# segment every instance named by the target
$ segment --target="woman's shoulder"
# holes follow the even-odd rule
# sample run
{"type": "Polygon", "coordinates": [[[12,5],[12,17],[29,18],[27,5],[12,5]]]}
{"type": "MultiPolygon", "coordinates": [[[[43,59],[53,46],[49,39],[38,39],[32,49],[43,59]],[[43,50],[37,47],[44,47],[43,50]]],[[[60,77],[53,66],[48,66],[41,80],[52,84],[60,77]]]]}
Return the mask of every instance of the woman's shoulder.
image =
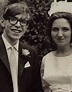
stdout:
{"type": "Polygon", "coordinates": [[[42,58],[48,58],[53,57],[53,52],[52,51],[48,53],[42,58]]]}
{"type": "Polygon", "coordinates": [[[50,52],[43,57],[42,60],[43,65],[44,64],[49,62],[49,63],[54,60],[54,56],[52,51],[50,52]]]}

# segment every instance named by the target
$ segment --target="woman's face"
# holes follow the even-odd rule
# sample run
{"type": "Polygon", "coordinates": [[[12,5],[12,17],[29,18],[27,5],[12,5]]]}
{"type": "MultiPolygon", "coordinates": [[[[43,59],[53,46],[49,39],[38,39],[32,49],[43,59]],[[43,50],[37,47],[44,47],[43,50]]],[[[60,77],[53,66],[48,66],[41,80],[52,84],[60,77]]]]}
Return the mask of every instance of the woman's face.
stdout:
{"type": "Polygon", "coordinates": [[[71,36],[71,30],[70,23],[68,22],[69,21],[63,18],[59,18],[61,19],[56,19],[53,23],[51,31],[51,34],[52,38],[57,45],[58,46],[65,46],[70,44],[71,36]]]}

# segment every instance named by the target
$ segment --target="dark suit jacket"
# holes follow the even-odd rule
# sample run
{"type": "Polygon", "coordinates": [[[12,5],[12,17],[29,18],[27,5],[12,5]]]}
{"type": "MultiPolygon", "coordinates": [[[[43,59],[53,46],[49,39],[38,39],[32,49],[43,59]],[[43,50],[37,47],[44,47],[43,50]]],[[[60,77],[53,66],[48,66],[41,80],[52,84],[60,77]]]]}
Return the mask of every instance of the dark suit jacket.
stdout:
{"type": "MultiPolygon", "coordinates": [[[[39,62],[37,58],[37,55],[34,49],[31,47],[25,44],[20,42],[19,45],[19,53],[18,68],[18,82],[19,92],[43,92],[41,84],[40,69],[39,62]],[[22,54],[22,49],[26,49],[30,51],[30,56],[28,56],[28,57],[22,54]],[[24,69],[25,64],[29,61],[30,65],[32,66],[25,68],[24,69]]],[[[13,92],[13,86],[11,74],[10,69],[8,58],[5,46],[1,37],[0,38],[0,92],[13,92]]]]}

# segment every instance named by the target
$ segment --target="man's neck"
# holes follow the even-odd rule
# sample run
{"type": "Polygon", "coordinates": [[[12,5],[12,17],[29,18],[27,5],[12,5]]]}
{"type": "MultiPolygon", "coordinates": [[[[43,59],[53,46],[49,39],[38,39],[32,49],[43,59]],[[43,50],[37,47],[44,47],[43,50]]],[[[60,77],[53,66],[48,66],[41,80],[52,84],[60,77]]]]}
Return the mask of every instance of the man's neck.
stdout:
{"type": "Polygon", "coordinates": [[[18,40],[9,38],[7,36],[3,34],[4,37],[13,47],[16,43],[17,45],[18,40]]]}

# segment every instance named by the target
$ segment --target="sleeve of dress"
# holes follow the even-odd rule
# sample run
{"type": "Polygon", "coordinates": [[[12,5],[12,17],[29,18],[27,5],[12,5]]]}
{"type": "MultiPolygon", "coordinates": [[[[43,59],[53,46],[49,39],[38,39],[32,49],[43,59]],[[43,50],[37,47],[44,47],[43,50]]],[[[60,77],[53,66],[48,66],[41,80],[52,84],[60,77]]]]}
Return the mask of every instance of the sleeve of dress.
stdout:
{"type": "Polygon", "coordinates": [[[43,79],[44,73],[45,63],[44,65],[45,62],[43,61],[45,61],[43,57],[41,64],[41,76],[42,84],[44,91],[45,92],[51,92],[51,90],[48,83],[43,79]]]}

